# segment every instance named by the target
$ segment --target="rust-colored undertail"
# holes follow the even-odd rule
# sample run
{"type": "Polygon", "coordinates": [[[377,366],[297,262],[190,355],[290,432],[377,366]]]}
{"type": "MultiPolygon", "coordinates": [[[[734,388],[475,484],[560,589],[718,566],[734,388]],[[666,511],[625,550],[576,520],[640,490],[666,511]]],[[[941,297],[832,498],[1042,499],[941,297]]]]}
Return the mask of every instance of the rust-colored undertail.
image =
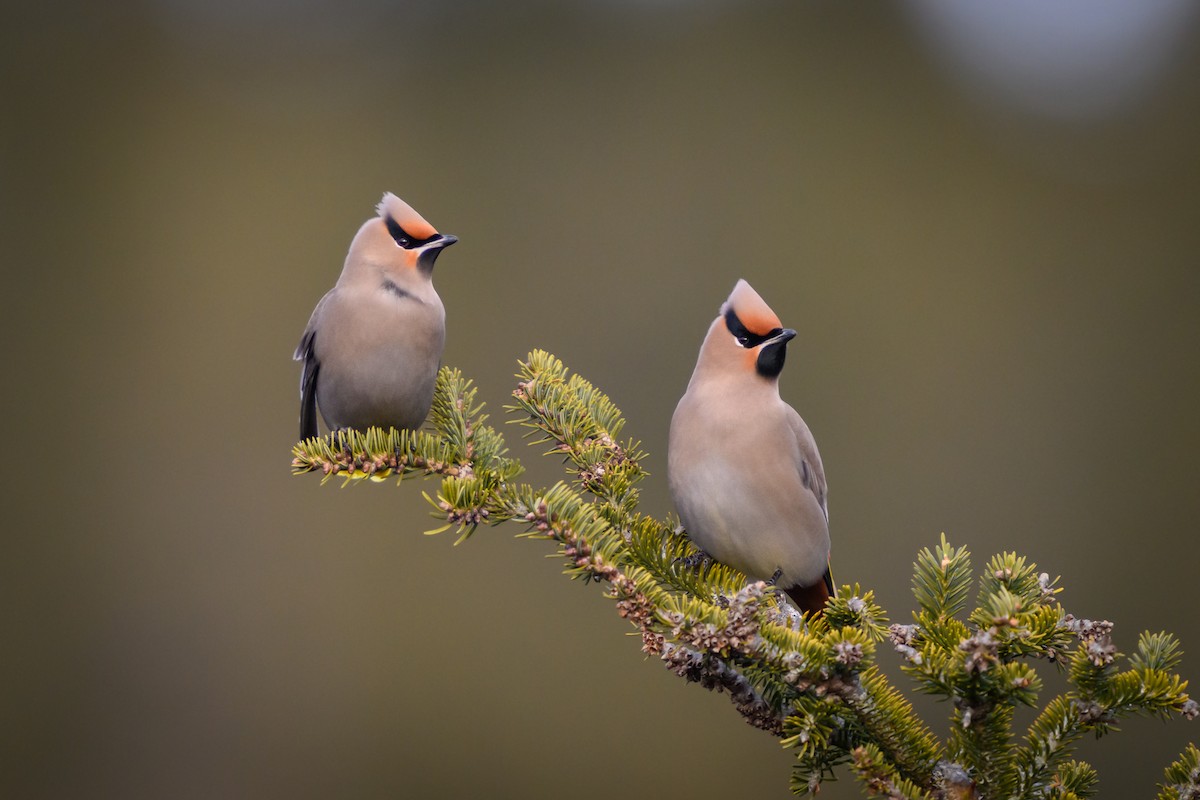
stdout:
{"type": "Polygon", "coordinates": [[[793,603],[804,615],[815,617],[822,615],[826,602],[833,594],[833,585],[831,575],[831,571],[827,569],[821,580],[811,586],[805,587],[797,585],[784,590],[793,603]]]}

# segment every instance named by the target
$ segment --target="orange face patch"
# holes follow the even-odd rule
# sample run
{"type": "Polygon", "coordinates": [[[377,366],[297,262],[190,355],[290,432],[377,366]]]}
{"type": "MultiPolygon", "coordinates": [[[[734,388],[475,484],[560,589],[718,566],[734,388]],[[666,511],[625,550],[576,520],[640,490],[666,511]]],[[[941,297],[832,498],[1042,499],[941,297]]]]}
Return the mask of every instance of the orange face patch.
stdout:
{"type": "Polygon", "coordinates": [[[749,283],[742,279],[736,285],[727,302],[744,326],[753,333],[764,336],[771,331],[783,327],[778,317],[749,283]]]}

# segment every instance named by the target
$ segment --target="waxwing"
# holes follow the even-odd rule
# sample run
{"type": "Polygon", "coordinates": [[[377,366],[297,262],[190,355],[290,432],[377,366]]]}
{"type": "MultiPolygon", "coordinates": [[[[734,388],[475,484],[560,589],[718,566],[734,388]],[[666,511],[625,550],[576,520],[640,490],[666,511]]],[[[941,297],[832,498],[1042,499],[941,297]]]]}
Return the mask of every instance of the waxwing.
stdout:
{"type": "Polygon", "coordinates": [[[300,428],[301,439],[318,435],[317,408],[330,429],[378,427],[404,429],[418,429],[430,409],[445,338],[445,309],[432,284],[432,270],[442,249],[458,241],[456,236],[440,234],[406,202],[387,192],[377,207],[377,215],[363,224],[354,237],[337,284],[317,303],[293,357],[302,362],[300,428]]]}
{"type": "Polygon", "coordinates": [[[753,579],[773,580],[804,614],[819,614],[834,591],[829,567],[830,547],[826,479],[814,437],[798,413],[780,398],[778,380],[794,330],[783,328],[779,318],[746,281],[740,279],[707,332],[690,382],[672,417],[668,450],[668,484],[681,521],[692,542],[717,561],[740,570],[753,579]]]}

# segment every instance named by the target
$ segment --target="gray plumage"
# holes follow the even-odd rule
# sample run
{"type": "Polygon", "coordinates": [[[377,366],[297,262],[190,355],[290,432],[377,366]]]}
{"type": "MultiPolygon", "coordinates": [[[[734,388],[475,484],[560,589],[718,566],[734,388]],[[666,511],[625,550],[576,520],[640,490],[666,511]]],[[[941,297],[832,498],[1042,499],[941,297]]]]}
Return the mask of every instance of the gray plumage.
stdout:
{"type": "Polygon", "coordinates": [[[779,396],[778,378],[793,331],[782,327],[777,316],[746,281],[739,281],[704,340],[692,378],[674,413],[671,424],[668,451],[668,482],[679,516],[691,540],[712,557],[757,579],[769,580],[778,572],[777,582],[805,612],[819,612],[833,588],[829,572],[830,542],[825,474],[815,440],[801,416],[779,396]]]}
{"type": "Polygon", "coordinates": [[[317,410],[330,429],[353,428],[362,430],[372,426],[418,429],[430,409],[445,338],[445,311],[432,283],[432,270],[440,250],[458,241],[455,236],[441,235],[400,198],[387,192],[378,206],[378,216],[365,222],[354,237],[337,284],[317,303],[293,357],[302,362],[300,431],[301,439],[318,435],[317,410]]]}

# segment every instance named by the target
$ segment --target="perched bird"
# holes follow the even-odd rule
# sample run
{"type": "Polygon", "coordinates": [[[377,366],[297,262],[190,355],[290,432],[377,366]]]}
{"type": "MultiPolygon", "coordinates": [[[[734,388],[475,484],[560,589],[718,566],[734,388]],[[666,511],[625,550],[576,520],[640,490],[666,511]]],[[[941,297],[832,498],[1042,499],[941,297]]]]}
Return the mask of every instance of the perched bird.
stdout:
{"type": "Polygon", "coordinates": [[[800,415],[779,396],[778,380],[794,330],[783,328],[777,316],[747,281],[740,279],[707,332],[690,382],[672,417],[668,450],[668,482],[678,513],[690,539],[712,558],[757,579],[772,581],[785,591],[802,613],[820,614],[833,588],[829,565],[830,547],[826,482],[822,463],[812,434],[800,415]]]}
{"type": "Polygon", "coordinates": [[[377,207],[378,216],[365,222],[354,237],[337,284],[317,303],[293,357],[302,362],[300,428],[301,439],[318,435],[317,408],[331,430],[374,426],[413,430],[421,425],[430,408],[445,337],[445,311],[432,283],[432,270],[442,249],[458,241],[456,236],[440,234],[404,201],[386,192],[377,207]]]}

